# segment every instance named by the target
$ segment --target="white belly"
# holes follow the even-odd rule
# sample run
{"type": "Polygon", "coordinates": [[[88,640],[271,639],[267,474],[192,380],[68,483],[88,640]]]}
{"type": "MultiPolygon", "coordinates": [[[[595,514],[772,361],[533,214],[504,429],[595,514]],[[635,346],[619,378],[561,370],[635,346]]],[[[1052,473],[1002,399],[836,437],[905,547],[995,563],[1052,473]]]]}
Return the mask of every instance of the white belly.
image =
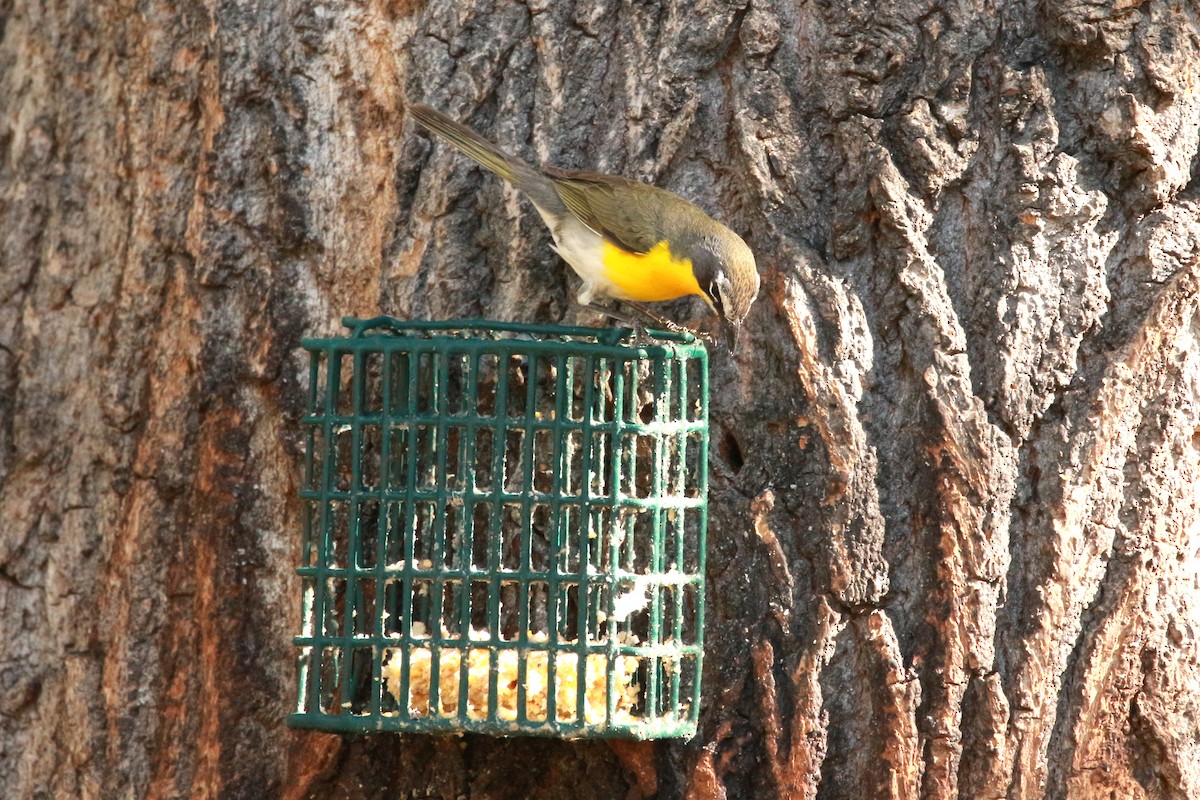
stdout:
{"type": "Polygon", "coordinates": [[[598,296],[622,299],[620,290],[608,279],[602,258],[602,237],[573,217],[568,217],[557,224],[538,208],[539,212],[554,236],[554,249],[571,267],[583,282],[576,299],[582,305],[588,305],[598,296]]]}

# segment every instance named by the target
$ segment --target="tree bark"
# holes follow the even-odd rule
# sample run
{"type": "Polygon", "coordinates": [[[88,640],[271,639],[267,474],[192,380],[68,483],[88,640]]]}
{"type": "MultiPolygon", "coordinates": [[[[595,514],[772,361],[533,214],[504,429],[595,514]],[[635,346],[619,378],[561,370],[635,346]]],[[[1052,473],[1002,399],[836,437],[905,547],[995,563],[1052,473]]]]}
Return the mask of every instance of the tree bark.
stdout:
{"type": "MultiPolygon", "coordinates": [[[[18,798],[965,798],[1200,798],[1200,15],[1184,0],[1054,2],[612,2],[125,2],[0,0],[0,626],[0,795],[18,798]],[[299,418],[307,372],[298,337],[336,333],[341,315],[597,322],[573,306],[574,283],[528,201],[406,122],[405,99],[435,104],[528,160],[639,177],[687,196],[743,234],[758,255],[764,285],[736,358],[714,352],[707,657],[701,731],[693,741],[644,744],[378,735],[355,738],[288,730],[299,614],[299,418]]],[[[675,317],[707,326],[698,303],[677,303],[675,317]]]]}

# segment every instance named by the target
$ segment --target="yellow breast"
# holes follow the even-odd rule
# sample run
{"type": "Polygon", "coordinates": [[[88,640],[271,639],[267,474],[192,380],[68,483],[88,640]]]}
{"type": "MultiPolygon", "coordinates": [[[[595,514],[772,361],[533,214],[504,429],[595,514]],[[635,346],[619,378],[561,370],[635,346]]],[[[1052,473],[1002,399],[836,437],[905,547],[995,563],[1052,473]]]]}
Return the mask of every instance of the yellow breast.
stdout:
{"type": "Polygon", "coordinates": [[[602,244],[602,259],[606,276],[616,290],[612,294],[620,299],[644,302],[653,302],[669,300],[692,294],[704,295],[695,278],[690,260],[672,258],[667,242],[663,241],[644,254],[630,253],[604,240],[602,244]]]}

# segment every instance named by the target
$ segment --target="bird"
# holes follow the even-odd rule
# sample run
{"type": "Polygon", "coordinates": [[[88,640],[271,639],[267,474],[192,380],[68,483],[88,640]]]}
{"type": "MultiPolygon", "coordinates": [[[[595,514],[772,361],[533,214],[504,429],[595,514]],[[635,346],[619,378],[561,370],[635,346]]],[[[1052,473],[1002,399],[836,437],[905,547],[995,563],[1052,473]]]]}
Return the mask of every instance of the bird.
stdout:
{"type": "Polygon", "coordinates": [[[409,111],[418,122],[467,156],[518,188],[530,201],[553,235],[553,248],[583,281],[575,299],[581,305],[623,320],[620,315],[595,303],[597,297],[621,301],[645,313],[641,303],[667,301],[695,294],[723,321],[729,352],[736,350],[739,332],[759,291],[760,281],[754,254],[742,238],[691,202],[663,188],[617,176],[543,166],[538,168],[508,153],[466,125],[425,104],[412,104],[409,111]]]}

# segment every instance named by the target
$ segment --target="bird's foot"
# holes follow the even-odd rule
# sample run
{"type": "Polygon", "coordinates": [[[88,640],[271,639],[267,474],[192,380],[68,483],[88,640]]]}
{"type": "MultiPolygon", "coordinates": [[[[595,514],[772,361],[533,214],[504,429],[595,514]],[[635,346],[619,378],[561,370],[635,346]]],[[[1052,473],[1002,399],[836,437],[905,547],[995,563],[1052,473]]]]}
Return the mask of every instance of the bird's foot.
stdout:
{"type": "Polygon", "coordinates": [[[709,344],[714,342],[713,336],[701,330],[695,330],[653,313],[642,304],[630,301],[620,301],[620,308],[600,304],[595,302],[581,303],[582,307],[598,312],[632,329],[635,341],[642,342],[655,339],[651,330],[690,334],[699,338],[709,344]]]}
{"type": "Polygon", "coordinates": [[[633,327],[641,324],[641,320],[637,319],[614,308],[593,302],[580,303],[581,307],[601,314],[613,320],[623,323],[628,326],[633,327]]]}
{"type": "Polygon", "coordinates": [[[631,301],[623,301],[624,305],[629,309],[641,317],[645,323],[658,329],[674,332],[681,332],[687,329],[670,320],[655,314],[642,304],[631,301]]]}
{"type": "Polygon", "coordinates": [[[634,342],[644,341],[649,338],[644,322],[638,317],[623,313],[615,308],[592,302],[580,303],[581,307],[594,311],[631,329],[633,333],[634,342]]]}

